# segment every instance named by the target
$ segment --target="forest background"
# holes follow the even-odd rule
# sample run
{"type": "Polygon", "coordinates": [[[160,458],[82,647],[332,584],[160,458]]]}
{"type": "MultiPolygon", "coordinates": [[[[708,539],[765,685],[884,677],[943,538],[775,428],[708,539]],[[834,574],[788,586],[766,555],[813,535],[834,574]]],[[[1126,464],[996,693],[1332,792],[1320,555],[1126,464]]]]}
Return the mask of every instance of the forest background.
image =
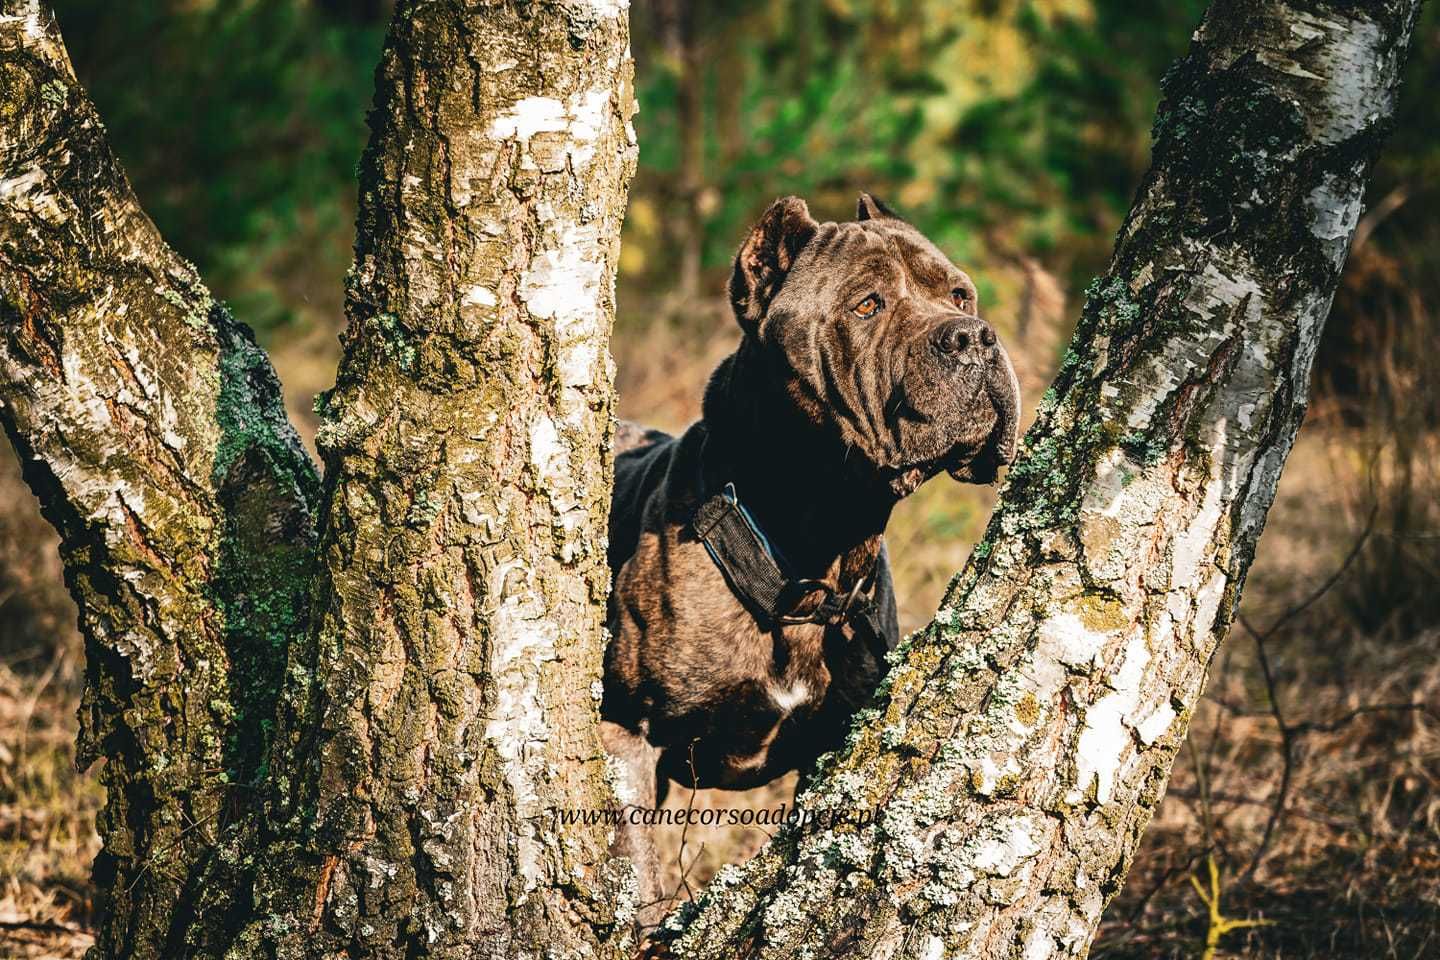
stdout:
{"type": "MultiPolygon", "coordinates": [[[[1440,954],[1440,361],[1440,7],[1422,13],[1392,140],[1378,165],[1318,360],[1313,400],[1250,576],[1240,621],[1220,653],[1166,798],[1091,955],[1104,958],[1198,956],[1217,917],[1265,921],[1223,935],[1227,956],[1412,958],[1440,954]]],[[[633,0],[631,11],[641,152],[623,237],[614,350],[621,417],[673,430],[694,419],[706,375],[739,338],[722,292],[731,254],[748,222],[778,195],[802,194],[820,219],[847,219],[862,188],[890,201],[977,279],[983,311],[1012,348],[1031,409],[1057,366],[1089,279],[1100,272],[1146,163],[1163,74],[1184,48],[1205,4],[1196,0],[1141,4],[1117,0],[633,0]]],[[[59,0],[54,5],[80,80],[96,103],[144,208],[269,349],[306,442],[316,425],[312,398],[333,383],[355,211],[355,171],[389,4],[386,0],[59,0]]],[[[5,445],[0,445],[0,956],[79,956],[89,943],[94,814],[103,800],[93,772],[75,772],[73,743],[85,657],[51,533],[5,445]]],[[[982,530],[994,492],[937,479],[900,508],[889,534],[904,627],[922,626],[982,530]]],[[[749,855],[766,837],[759,828],[666,833],[667,889],[685,898],[723,864],[749,855]]],[[[789,781],[743,795],[671,790],[670,805],[773,807],[789,799],[789,781]]]]}

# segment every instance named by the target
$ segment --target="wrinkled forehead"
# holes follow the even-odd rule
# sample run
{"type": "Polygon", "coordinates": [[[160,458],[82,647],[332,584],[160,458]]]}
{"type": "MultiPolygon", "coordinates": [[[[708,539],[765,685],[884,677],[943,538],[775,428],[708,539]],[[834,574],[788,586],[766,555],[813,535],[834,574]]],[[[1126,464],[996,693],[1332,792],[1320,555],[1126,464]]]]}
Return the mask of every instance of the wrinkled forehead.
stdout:
{"type": "Polygon", "coordinates": [[[883,274],[904,274],[906,278],[923,287],[939,287],[951,285],[958,278],[968,282],[970,278],[947,258],[929,239],[908,223],[890,219],[825,224],[807,246],[802,258],[815,264],[883,274]]]}

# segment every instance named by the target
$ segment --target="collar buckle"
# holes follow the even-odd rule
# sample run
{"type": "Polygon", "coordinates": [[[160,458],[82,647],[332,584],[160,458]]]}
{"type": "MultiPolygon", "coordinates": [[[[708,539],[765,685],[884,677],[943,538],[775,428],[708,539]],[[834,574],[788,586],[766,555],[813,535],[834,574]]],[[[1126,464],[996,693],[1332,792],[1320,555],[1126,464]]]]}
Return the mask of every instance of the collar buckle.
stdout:
{"type": "Polygon", "coordinates": [[[783,569],[784,560],[740,500],[733,483],[727,483],[720,492],[701,503],[692,519],[692,529],[737,595],[763,617],[780,624],[836,624],[863,615],[869,608],[873,595],[878,552],[870,571],[856,582],[844,596],[826,581],[810,578],[790,578],[783,569]],[[797,613],[798,608],[817,593],[824,595],[807,612],[797,613]]]}

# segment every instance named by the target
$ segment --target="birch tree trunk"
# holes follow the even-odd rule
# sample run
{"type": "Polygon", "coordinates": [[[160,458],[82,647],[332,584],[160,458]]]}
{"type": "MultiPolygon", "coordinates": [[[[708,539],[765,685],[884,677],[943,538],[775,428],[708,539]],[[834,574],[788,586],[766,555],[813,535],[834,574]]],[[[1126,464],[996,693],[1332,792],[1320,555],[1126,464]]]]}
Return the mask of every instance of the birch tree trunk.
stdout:
{"type": "MultiPolygon", "coordinates": [[[[552,832],[544,808],[613,805],[597,731],[611,375],[607,351],[618,228],[634,158],[626,17],[615,0],[524,3],[401,2],[377,77],[341,373],[323,408],[324,492],[285,421],[268,361],[140,212],[47,17],[33,2],[0,1],[0,417],[62,542],[89,654],[82,757],[107,757],[99,884],[110,893],[97,948],[100,956],[623,956],[634,886],[599,825],[552,832]]],[[[931,625],[905,643],[875,706],[800,799],[812,813],[878,811],[877,821],[785,831],[746,867],[729,869],[661,934],[674,954],[701,957],[1044,957],[1083,954],[1161,792],[1215,647],[1226,630],[1304,403],[1311,360],[1391,106],[1417,3],[1395,0],[1368,5],[1216,0],[1187,58],[1168,75],[1151,169],[988,532],[931,625]]]]}
{"type": "Polygon", "coordinates": [[[1312,359],[1361,208],[1368,168],[1386,131],[1419,2],[1333,3],[1215,0],[1185,57],[1166,75],[1150,170],[1122,229],[1109,270],[1090,287],[1080,326],[1004,490],[985,537],[949,590],[932,624],[903,643],[876,703],[796,803],[818,816],[873,811],[875,823],[786,829],[744,867],[722,870],[697,903],[668,920],[663,936],[677,956],[702,958],[1042,958],[1085,955],[1105,905],[1119,889],[1143,830],[1160,798],[1217,645],[1227,632],[1280,472],[1304,412],[1312,359]]]}
{"type": "Polygon", "coordinates": [[[98,826],[104,842],[93,872],[103,900],[97,944],[101,956],[162,956],[173,916],[184,915],[216,848],[217,837],[244,806],[267,749],[264,730],[273,709],[289,644],[302,632],[318,479],[283,411],[277,379],[249,332],[212,298],[191,266],[167,247],[139,206],[105,141],[103,127],[75,78],[51,16],[34,3],[0,3],[0,418],[47,517],[60,532],[67,583],[78,604],[88,659],[78,755],[82,767],[102,758],[107,801],[98,826]]]}
{"type": "Polygon", "coordinates": [[[627,19],[616,2],[469,4],[412,0],[396,10],[379,70],[369,146],[362,161],[355,265],[347,279],[348,326],[337,384],[322,400],[324,420],[316,439],[325,461],[314,662],[291,666],[314,684],[297,722],[294,756],[278,758],[274,774],[291,822],[265,857],[253,921],[243,938],[246,955],[512,956],[583,955],[625,925],[634,908],[628,861],[610,859],[604,825],[553,832],[547,809],[604,807],[614,803],[598,726],[610,471],[612,365],[608,351],[619,235],[635,153],[627,19]]]}

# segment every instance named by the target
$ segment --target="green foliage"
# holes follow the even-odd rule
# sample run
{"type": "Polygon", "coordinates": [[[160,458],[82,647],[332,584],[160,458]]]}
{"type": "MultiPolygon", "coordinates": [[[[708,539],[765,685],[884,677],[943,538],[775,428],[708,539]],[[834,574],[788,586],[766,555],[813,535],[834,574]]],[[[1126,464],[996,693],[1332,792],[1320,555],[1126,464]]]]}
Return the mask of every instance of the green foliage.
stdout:
{"type": "Polygon", "coordinates": [[[856,0],[837,2],[771,0],[709,7],[686,32],[665,20],[663,2],[636,7],[641,168],[633,194],[642,214],[628,235],[630,268],[646,282],[675,276],[675,220],[684,220],[687,184],[702,184],[696,208],[704,235],[704,264],[722,270],[747,220],[778,194],[801,193],[818,201],[823,215],[845,216],[859,189],[870,189],[897,202],[952,255],[968,260],[1000,247],[1053,256],[1060,268],[1091,275],[1104,257],[1148,156],[1148,131],[1164,66],[1181,53],[1204,5],[1196,0],[1162,6],[1143,17],[1114,0],[1046,0],[950,3],[939,0],[856,0]],[[686,84],[697,87],[702,107],[695,116],[705,145],[697,169],[685,170],[686,114],[682,107],[686,84]]]}
{"type": "Polygon", "coordinates": [[[329,16],[310,3],[288,0],[176,3],[165,0],[57,0],[55,8],[81,82],[95,102],[143,205],[171,244],[195,261],[208,282],[252,325],[264,332],[292,318],[318,282],[334,287],[348,260],[354,208],[354,167],[365,138],[364,119],[383,33],[383,20],[378,14],[365,23],[329,16]]]}

